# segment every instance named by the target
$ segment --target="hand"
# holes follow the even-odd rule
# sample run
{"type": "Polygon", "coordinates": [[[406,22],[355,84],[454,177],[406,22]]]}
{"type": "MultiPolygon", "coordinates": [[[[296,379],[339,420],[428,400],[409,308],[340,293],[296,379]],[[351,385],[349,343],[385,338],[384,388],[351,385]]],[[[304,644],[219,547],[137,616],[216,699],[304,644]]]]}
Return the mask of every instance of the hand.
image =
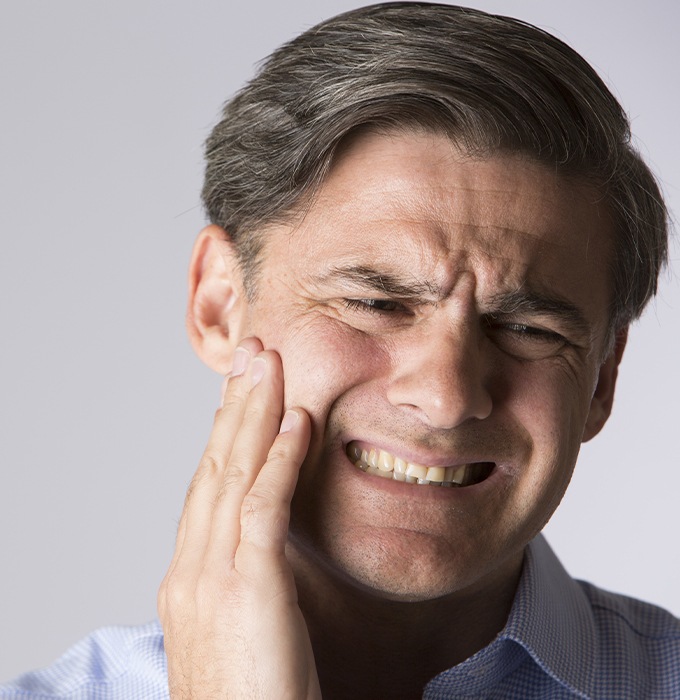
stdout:
{"type": "Polygon", "coordinates": [[[299,407],[286,413],[281,424],[283,397],[283,373],[279,356],[274,351],[264,351],[258,339],[245,339],[235,354],[234,368],[226,386],[223,407],[218,410],[208,445],[187,493],[173,559],[159,590],[158,609],[164,631],[171,697],[175,700],[220,698],[297,700],[321,697],[310,639],[297,599],[293,573],[285,555],[290,505],[301,464],[308,448],[311,430],[309,416],[299,407]]]}

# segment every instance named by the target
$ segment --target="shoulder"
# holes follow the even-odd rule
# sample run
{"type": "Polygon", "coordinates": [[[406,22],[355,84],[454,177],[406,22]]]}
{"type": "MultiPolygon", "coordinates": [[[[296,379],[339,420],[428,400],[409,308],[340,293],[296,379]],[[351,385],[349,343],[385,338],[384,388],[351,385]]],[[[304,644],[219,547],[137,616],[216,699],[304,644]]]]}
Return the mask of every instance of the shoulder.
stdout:
{"type": "Polygon", "coordinates": [[[630,630],[640,639],[666,639],[672,642],[680,643],[680,620],[668,611],[653,604],[623,595],[604,590],[584,581],[577,581],[589,600],[593,612],[600,621],[605,624],[630,630]]]}
{"type": "Polygon", "coordinates": [[[164,652],[162,630],[159,623],[155,621],[146,625],[133,627],[116,626],[99,629],[76,644],[52,665],[44,669],[25,674],[8,684],[0,685],[0,700],[114,700],[131,697],[152,700],[168,698],[166,661],[164,652]]]}
{"type": "Polygon", "coordinates": [[[637,688],[640,694],[634,697],[680,697],[680,620],[669,612],[655,605],[622,595],[609,592],[583,581],[578,581],[590,604],[598,639],[598,665],[602,673],[618,677],[618,683],[637,688]]]}

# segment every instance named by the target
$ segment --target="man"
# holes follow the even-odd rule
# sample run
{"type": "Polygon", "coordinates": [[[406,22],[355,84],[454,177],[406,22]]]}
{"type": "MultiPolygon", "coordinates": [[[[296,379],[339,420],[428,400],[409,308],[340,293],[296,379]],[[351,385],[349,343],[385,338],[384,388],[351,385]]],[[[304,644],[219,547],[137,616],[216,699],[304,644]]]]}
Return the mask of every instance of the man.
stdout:
{"type": "Polygon", "coordinates": [[[581,443],[597,435],[609,416],[628,327],[652,296],[667,253],[667,215],[654,179],[629,143],[628,123],[619,105],[590,67],[560,41],[520,22],[448,6],[406,3],[365,7],[319,25],[275,53],[252,82],[230,102],[208,141],[204,201],[212,223],[199,235],[191,262],[188,331],[196,353],[228,378],[208,446],[188,492],[172,562],[159,593],[160,627],[107,631],[94,636],[52,669],[20,679],[8,697],[150,697],[174,697],[476,698],[680,697],[680,624],[667,612],[572,581],[539,535],[567,488],[581,443]]]}

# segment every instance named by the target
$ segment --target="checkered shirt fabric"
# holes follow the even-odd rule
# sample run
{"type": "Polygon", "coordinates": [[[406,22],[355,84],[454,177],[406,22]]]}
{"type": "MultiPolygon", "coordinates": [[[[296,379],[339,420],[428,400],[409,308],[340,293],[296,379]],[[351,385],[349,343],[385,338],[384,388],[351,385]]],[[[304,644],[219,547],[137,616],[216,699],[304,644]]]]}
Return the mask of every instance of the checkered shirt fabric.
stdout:
{"type": "MultiPolygon", "coordinates": [[[[572,700],[680,700],[680,621],[661,608],[602,590],[569,577],[541,535],[527,547],[523,572],[508,622],[496,639],[474,656],[430,680],[424,689],[423,700],[572,700]]],[[[10,684],[0,685],[0,700],[166,700],[169,696],[161,625],[155,621],[142,627],[106,627],[85,638],[49,668],[23,675],[10,684]]]]}

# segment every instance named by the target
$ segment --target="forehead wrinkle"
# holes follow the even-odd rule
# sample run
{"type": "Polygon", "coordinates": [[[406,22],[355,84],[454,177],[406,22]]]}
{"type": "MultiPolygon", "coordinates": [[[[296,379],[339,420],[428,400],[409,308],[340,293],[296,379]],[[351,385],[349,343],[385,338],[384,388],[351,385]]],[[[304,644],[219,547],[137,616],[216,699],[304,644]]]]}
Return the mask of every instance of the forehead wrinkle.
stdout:
{"type": "MultiPolygon", "coordinates": [[[[401,223],[414,225],[414,231],[425,231],[431,238],[425,243],[439,247],[439,259],[454,250],[470,252],[474,246],[482,246],[490,255],[508,257],[508,244],[517,249],[524,243],[561,247],[566,244],[553,235],[559,231],[559,222],[555,221],[550,208],[544,207],[529,215],[526,196],[520,202],[515,194],[500,190],[487,190],[481,193],[473,187],[458,187],[454,189],[440,187],[430,188],[419,198],[415,193],[407,200],[398,203],[405,206],[406,215],[397,213],[394,218],[401,223]],[[503,221],[498,220],[498,208],[484,198],[487,193],[506,200],[503,221]],[[469,238],[474,235],[474,242],[469,238]],[[463,196],[470,193],[472,197],[463,196]]],[[[537,195],[531,199],[541,201],[542,197],[537,195]]]]}
{"type": "MultiPolygon", "coordinates": [[[[432,215],[434,211],[416,197],[382,198],[376,200],[362,190],[357,197],[338,200],[329,193],[324,197],[319,198],[300,228],[307,232],[306,238],[312,243],[316,239],[315,232],[320,228],[333,231],[337,238],[327,252],[330,260],[343,258],[353,265],[365,262],[361,259],[369,256],[374,261],[377,255],[384,266],[393,267],[395,257],[408,262],[406,267],[416,266],[434,273],[439,264],[448,257],[450,237],[446,230],[448,223],[432,215]],[[344,248],[342,241],[352,239],[352,248],[344,248]]],[[[438,285],[430,284],[432,294],[438,285]]],[[[405,281],[404,276],[399,272],[398,276],[405,281]]],[[[421,275],[430,278],[430,273],[421,275]]],[[[348,275],[348,281],[354,276],[348,275]]]]}
{"type": "MultiPolygon", "coordinates": [[[[476,231],[480,233],[490,233],[495,240],[488,240],[489,252],[495,248],[507,248],[508,234],[513,234],[522,239],[534,241],[545,241],[548,232],[555,224],[548,212],[537,222],[535,211],[533,217],[526,218],[526,196],[519,202],[515,192],[501,189],[488,189],[481,192],[473,186],[460,186],[451,188],[429,184],[419,188],[411,181],[408,188],[390,182],[390,187],[363,187],[359,192],[348,190],[345,196],[337,198],[338,191],[322,191],[316,202],[315,218],[342,228],[352,226],[370,235],[374,227],[382,229],[391,229],[395,235],[400,235],[416,244],[440,247],[437,257],[442,258],[442,252],[459,247],[451,244],[458,236],[476,231]],[[502,222],[497,218],[497,207],[485,199],[485,195],[505,200],[504,212],[512,211],[515,215],[502,222]],[[425,241],[419,232],[425,232],[430,240],[425,241]]],[[[541,196],[537,195],[531,199],[542,200],[541,196]]]]}
{"type": "Polygon", "coordinates": [[[489,274],[497,280],[500,274],[508,285],[521,285],[533,264],[534,256],[526,257],[526,246],[533,248],[538,255],[547,248],[561,248],[565,243],[543,235],[541,231],[527,230],[495,223],[483,224],[434,216],[435,211],[422,207],[424,214],[419,218],[409,211],[409,216],[393,214],[388,217],[372,214],[370,218],[341,216],[342,206],[319,222],[308,221],[310,235],[319,224],[336,229],[339,235],[333,247],[326,253],[332,266],[309,280],[323,283],[338,282],[360,289],[369,288],[402,296],[431,296],[443,300],[452,283],[471,263],[483,280],[489,274]],[[356,235],[351,249],[342,250],[343,230],[356,235]],[[380,260],[378,268],[366,262],[380,260]],[[486,275],[483,269],[491,265],[486,275]]]}

